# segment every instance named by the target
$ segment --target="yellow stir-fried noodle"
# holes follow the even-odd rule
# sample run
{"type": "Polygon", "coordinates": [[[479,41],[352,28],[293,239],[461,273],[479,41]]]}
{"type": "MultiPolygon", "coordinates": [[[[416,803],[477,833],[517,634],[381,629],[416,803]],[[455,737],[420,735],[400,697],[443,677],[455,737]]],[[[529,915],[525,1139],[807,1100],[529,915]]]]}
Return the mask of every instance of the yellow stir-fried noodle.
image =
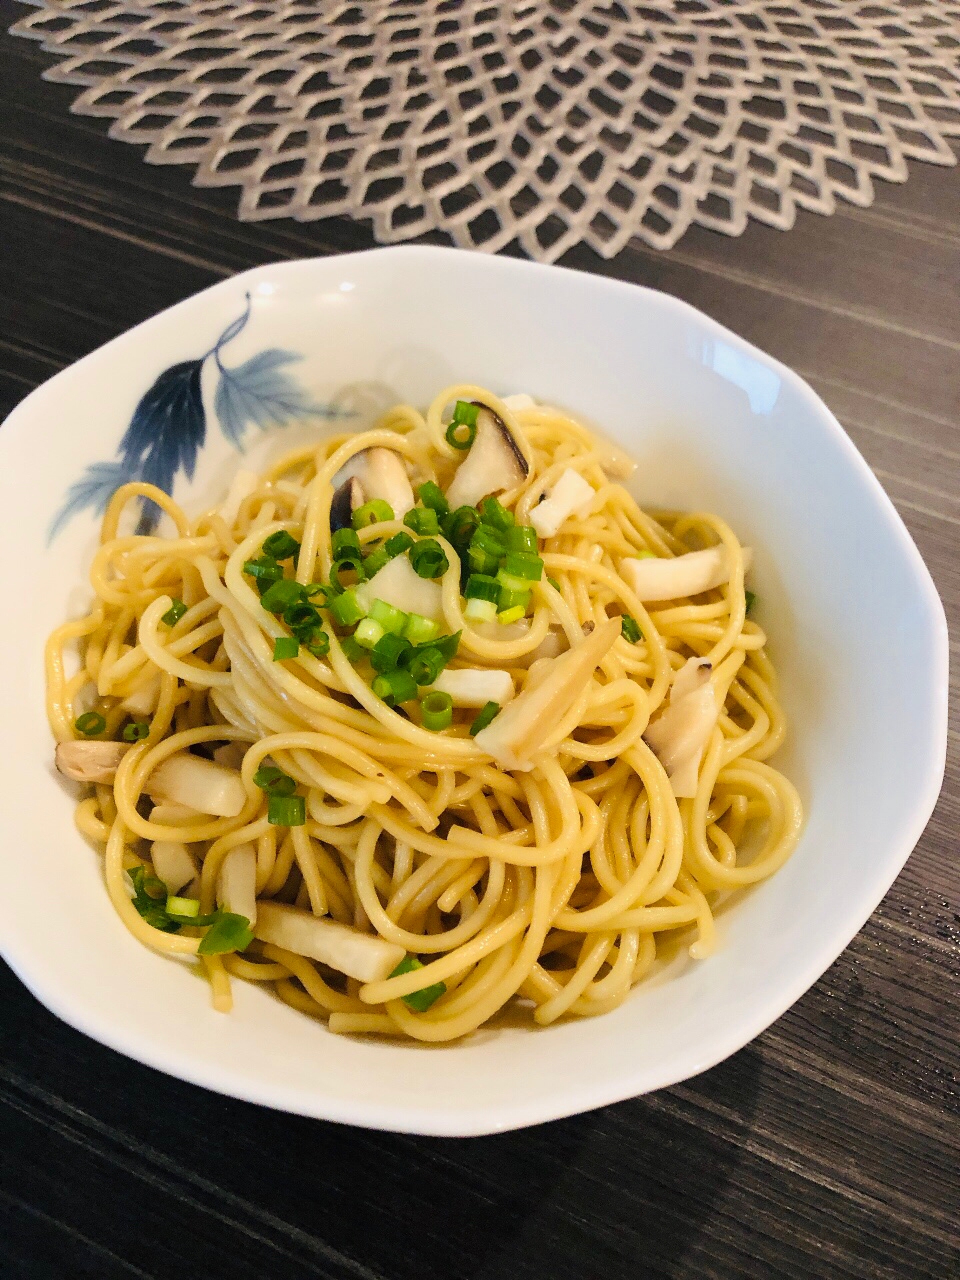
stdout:
{"type": "Polygon", "coordinates": [[[290,1007],[326,1020],[331,1031],[446,1041],[469,1034],[505,1008],[538,1025],[613,1010],[650,971],[663,944],[681,939],[696,960],[712,951],[717,901],[776,872],[794,849],[802,818],[795,787],[767,761],[785,739],[775,676],[744,580],[751,554],[716,514],[642,511],[625,486],[633,463],[559,410],[458,385],[440,393],[425,413],[401,404],[365,433],[324,438],[234,485],[222,506],[192,521],[166,494],[141,483],[119,489],[107,508],[91,572],[94,607],[50,636],[46,657],[48,711],[62,771],[86,784],[76,810],[79,829],[104,850],[106,890],[129,932],[156,951],[198,957],[210,980],[215,1008],[229,1010],[233,979],[269,984],[290,1007]],[[163,508],[165,536],[123,534],[145,499],[163,508]],[[447,517],[443,493],[460,514],[447,517]]]}

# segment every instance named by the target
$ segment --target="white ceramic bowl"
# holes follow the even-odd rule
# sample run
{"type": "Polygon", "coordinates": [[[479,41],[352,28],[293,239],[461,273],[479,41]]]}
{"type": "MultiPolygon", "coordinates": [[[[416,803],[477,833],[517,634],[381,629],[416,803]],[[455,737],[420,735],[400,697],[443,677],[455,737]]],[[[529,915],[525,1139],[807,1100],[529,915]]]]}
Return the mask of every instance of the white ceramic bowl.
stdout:
{"type": "MultiPolygon", "coordinates": [[[[62,1019],[120,1052],[205,1087],[289,1111],[379,1128],[448,1136],[499,1131],[560,1117],[672,1084],[713,1065],[749,1042],[808,989],[860,929],[904,864],[931,813],[942,777],[946,730],[947,642],[944,612],[922,560],[888,499],[832,415],[799,377],[696,311],[662,294],[583,274],[444,249],[396,248],[337,258],[266,266],[224,282],[144,323],[48,381],[15,410],[0,433],[0,544],[6,548],[6,620],[0,637],[2,798],[0,938],[3,954],[32,991],[62,1019]],[[354,412],[358,428],[382,407],[402,399],[423,405],[445,384],[471,380],[503,393],[526,391],[597,424],[639,458],[636,496],[659,505],[718,510],[756,551],[754,581],[790,720],[791,740],[779,761],[800,787],[808,816],[800,845],[785,868],[723,912],[717,954],[643,985],[611,1015],[534,1030],[483,1030],[464,1043],[440,1049],[337,1037],[262,991],[238,981],[232,1017],[212,1012],[206,987],[186,966],[154,954],[131,939],[109,905],[97,856],[73,828],[74,799],[52,771],[52,747],[43,711],[42,648],[48,630],[83,603],[82,584],[95,539],[95,518],[81,510],[47,543],[51,523],[77,480],[115,482],[117,473],[86,469],[109,460],[128,471],[143,463],[142,440],[116,453],[140,398],[165,368],[204,357],[245,310],[252,303],[247,326],[222,342],[221,361],[273,417],[299,402],[354,412]],[[254,358],[269,347],[303,359],[254,358]]],[[[187,399],[201,386],[207,436],[192,482],[177,474],[175,496],[196,511],[222,493],[239,458],[223,431],[241,433],[236,396],[226,401],[215,356],[171,376],[187,399]]],[[[246,423],[256,462],[307,434],[298,424],[262,431],[246,423]]],[[[168,441],[150,455],[160,470],[171,458],[168,441]]]]}

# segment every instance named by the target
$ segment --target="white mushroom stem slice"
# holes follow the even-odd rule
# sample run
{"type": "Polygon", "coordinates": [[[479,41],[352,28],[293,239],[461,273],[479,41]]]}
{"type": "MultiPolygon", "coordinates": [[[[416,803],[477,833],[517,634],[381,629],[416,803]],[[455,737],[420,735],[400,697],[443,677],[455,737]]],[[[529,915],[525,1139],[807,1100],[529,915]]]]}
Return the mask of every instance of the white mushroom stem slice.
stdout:
{"type": "Polygon", "coordinates": [[[418,577],[406,553],[391,558],[370,580],[359,585],[355,589],[357,599],[364,610],[369,611],[375,600],[379,599],[406,613],[415,613],[439,623],[443,622],[442,591],[439,581],[418,577]]]}
{"type": "Polygon", "coordinates": [[[179,841],[154,841],[151,846],[151,860],[156,875],[166,886],[168,894],[174,895],[194,878],[198,869],[197,862],[186,845],[179,841]]]}
{"type": "MultiPolygon", "coordinates": [[[[642,602],[653,602],[677,599],[702,593],[720,586],[729,580],[730,570],[729,558],[723,544],[671,558],[648,557],[643,559],[629,558],[621,561],[620,573],[642,602]]],[[[744,570],[749,569],[752,559],[752,549],[745,546],[742,550],[744,570]]]]}
{"type": "Polygon", "coordinates": [[[197,820],[204,821],[207,816],[187,806],[170,801],[162,801],[155,804],[149,815],[149,822],[161,825],[186,825],[197,820]]]}
{"type": "Polygon", "coordinates": [[[532,408],[536,406],[536,402],[533,397],[526,393],[516,393],[502,398],[503,405],[511,410],[516,411],[532,408]]]}
{"type": "Polygon", "coordinates": [[[446,497],[452,510],[463,505],[476,506],[484,497],[514,487],[522,482],[529,470],[524,454],[503,420],[486,406],[479,406],[476,434],[472,445],[447,488],[446,497]]]}
{"type": "Polygon", "coordinates": [[[504,705],[514,697],[513,681],[508,671],[494,669],[473,669],[465,668],[456,670],[447,669],[441,672],[432,686],[433,690],[449,694],[454,705],[460,707],[482,707],[491,701],[504,705]]]}
{"type": "Polygon", "coordinates": [[[668,776],[673,792],[678,798],[693,797],[696,793],[699,769],[704,751],[718,719],[719,711],[715,692],[710,677],[712,664],[692,657],[675,675],[671,688],[668,708],[645,730],[644,739],[658,757],[668,776]]]}
{"type": "Polygon", "coordinates": [[[125,753],[130,749],[127,744],[104,741],[71,741],[58,744],[55,754],[55,766],[61,774],[76,781],[88,783],[112,783],[118,766],[125,753]]]}
{"type": "Polygon", "coordinates": [[[159,700],[160,688],[160,676],[158,674],[143,682],[120,703],[121,707],[132,715],[139,716],[151,715],[154,711],[159,700]]]}
{"type": "Polygon", "coordinates": [[[205,814],[223,817],[234,817],[241,812],[246,801],[246,794],[238,772],[187,752],[181,752],[162,762],[146,779],[144,790],[152,796],[174,801],[205,814]]]}
{"type": "Polygon", "coordinates": [[[213,753],[213,761],[223,767],[239,771],[241,769],[246,750],[246,745],[235,741],[231,741],[216,748],[213,753]]]}
{"type": "Polygon", "coordinates": [[[219,871],[217,894],[219,903],[228,911],[244,916],[253,927],[257,916],[256,882],[257,856],[255,846],[251,843],[244,843],[233,848],[226,855],[219,871]]]}
{"type": "Polygon", "coordinates": [[[363,933],[324,917],[317,917],[304,910],[271,902],[260,902],[254,931],[256,938],[322,963],[361,982],[379,981],[388,978],[406,954],[404,949],[377,936],[363,933]]]}
{"type": "Polygon", "coordinates": [[[488,727],[480,732],[475,739],[478,746],[497,760],[504,768],[525,771],[532,767],[532,756],[555,729],[581,693],[598,665],[621,633],[620,618],[613,618],[598,626],[575,647],[559,657],[548,661],[551,669],[533,684],[512,700],[488,727]]]}
{"type": "Polygon", "coordinates": [[[348,460],[333,477],[332,484],[336,491],[347,481],[355,477],[359,482],[366,501],[377,499],[386,501],[393,511],[396,519],[401,519],[416,503],[408,475],[401,456],[393,450],[379,446],[361,451],[348,460]]]}
{"type": "Polygon", "coordinates": [[[567,467],[549,493],[531,512],[530,521],[540,537],[549,538],[556,534],[564,521],[572,514],[585,514],[587,507],[595,496],[595,489],[575,470],[567,467]]]}

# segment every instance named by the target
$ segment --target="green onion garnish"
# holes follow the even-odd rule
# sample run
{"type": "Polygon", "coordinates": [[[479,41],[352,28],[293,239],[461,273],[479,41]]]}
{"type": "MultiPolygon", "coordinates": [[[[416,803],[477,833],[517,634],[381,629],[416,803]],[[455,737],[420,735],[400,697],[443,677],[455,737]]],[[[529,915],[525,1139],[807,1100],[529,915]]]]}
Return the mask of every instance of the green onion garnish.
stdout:
{"type": "Polygon", "coordinates": [[[177,598],[172,601],[170,608],[162,615],[161,622],[166,625],[172,627],[180,620],[187,611],[187,606],[181,599],[177,598]]]}
{"type": "Polygon", "coordinates": [[[471,553],[475,550],[484,552],[498,559],[502,558],[506,553],[506,548],[504,542],[492,528],[482,525],[475,531],[471,540],[470,547],[471,553]]]}
{"type": "Polygon", "coordinates": [[[254,937],[248,918],[235,913],[221,911],[198,945],[198,955],[212,955],[243,951],[252,942],[254,937]]]}
{"type": "Polygon", "coordinates": [[[503,537],[508,552],[528,552],[536,554],[539,546],[536,530],[532,526],[520,525],[513,525],[503,530],[503,537]]]}
{"type": "Polygon", "coordinates": [[[331,546],[333,559],[336,561],[347,557],[343,553],[350,551],[360,554],[361,548],[357,532],[352,528],[344,528],[335,531],[332,536],[331,546]]]}
{"type": "Polygon", "coordinates": [[[197,917],[200,913],[200,905],[199,900],[171,895],[166,900],[165,909],[168,914],[188,918],[197,917]]]}
{"type": "Polygon", "coordinates": [[[503,563],[503,571],[513,577],[527,581],[541,581],[544,565],[543,561],[537,554],[528,552],[508,552],[503,563]]]}
{"type": "Polygon", "coordinates": [[[310,583],[303,586],[303,592],[305,597],[310,600],[315,600],[317,605],[322,607],[326,605],[332,596],[329,588],[323,584],[319,583],[310,583]]]}
{"type": "Polygon", "coordinates": [[[272,825],[291,827],[304,825],[306,820],[304,796],[298,795],[285,795],[269,794],[268,799],[268,823],[272,825]]]}
{"type": "Polygon", "coordinates": [[[525,616],[526,610],[526,606],[522,604],[512,605],[500,611],[497,615],[498,622],[503,625],[508,625],[520,620],[525,616]]]}
{"type": "Polygon", "coordinates": [[[444,662],[449,663],[452,659],[457,654],[462,632],[458,632],[439,637],[435,640],[431,642],[430,647],[438,649],[444,657],[444,662]]]}
{"type": "Polygon", "coordinates": [[[276,661],[296,658],[299,652],[299,641],[294,637],[284,637],[275,638],[273,654],[273,660],[276,661]]]}
{"type": "Polygon", "coordinates": [[[269,536],[262,545],[262,550],[265,555],[279,561],[295,558],[300,552],[300,543],[284,530],[279,530],[269,536]]]}
{"type": "Polygon", "coordinates": [[[140,741],[148,737],[150,730],[150,725],[146,722],[133,722],[126,725],[122,733],[122,739],[127,742],[133,742],[140,741]]]}
{"type": "Polygon", "coordinates": [[[446,665],[447,661],[439,648],[432,646],[427,646],[416,651],[407,659],[406,668],[418,686],[432,685],[446,665]]]}
{"type": "Polygon", "coordinates": [[[478,573],[473,573],[468,578],[464,590],[464,595],[467,600],[476,599],[491,601],[495,604],[499,602],[501,588],[496,578],[491,576],[478,573]]]}
{"type": "Polygon", "coordinates": [[[254,774],[253,781],[255,785],[269,795],[286,796],[293,795],[297,785],[294,779],[276,766],[261,765],[254,774]]]}
{"type": "Polygon", "coordinates": [[[479,514],[474,507],[464,505],[454,510],[442,520],[442,528],[445,538],[461,553],[468,546],[474,532],[480,524],[479,514]]]}
{"type": "Polygon", "coordinates": [[[177,932],[181,926],[178,922],[171,920],[165,909],[166,900],[168,895],[166,885],[159,878],[147,874],[146,870],[141,864],[128,871],[134,890],[133,904],[135,908],[148,925],[164,932],[177,932]]]}
{"type": "Polygon", "coordinates": [[[341,559],[337,561],[331,566],[330,575],[331,586],[338,593],[345,591],[352,585],[365,579],[366,573],[365,567],[359,554],[349,549],[341,559]],[[353,573],[357,576],[355,582],[344,582],[343,573],[353,573]]]}
{"type": "Polygon", "coordinates": [[[306,646],[311,655],[317,658],[325,657],[329,653],[330,645],[329,635],[324,630],[318,630],[313,632],[306,646]]]}
{"type": "Polygon", "coordinates": [[[351,522],[354,530],[359,530],[373,524],[395,520],[395,514],[392,507],[385,501],[380,499],[374,499],[363,504],[353,512],[351,522]]]}
{"type": "Polygon", "coordinates": [[[464,618],[471,622],[487,623],[496,621],[497,609],[496,603],[490,600],[475,597],[468,599],[464,611],[464,618]]]}
{"type": "MultiPolygon", "coordinates": [[[[446,984],[441,981],[404,996],[403,1001],[408,1007],[417,1012],[426,1012],[446,990],[446,984]]],[[[424,968],[422,962],[415,956],[407,955],[397,966],[389,976],[394,977],[424,968]]]]}
{"type": "Polygon", "coordinates": [[[402,665],[413,649],[410,641],[401,636],[387,632],[381,638],[374,647],[370,654],[370,660],[373,667],[378,673],[384,673],[402,665]]]}
{"type": "Polygon", "coordinates": [[[553,589],[561,593],[561,587],[559,582],[554,578],[548,576],[546,580],[553,589]]]}
{"type": "Polygon", "coordinates": [[[389,538],[384,544],[383,549],[387,554],[389,558],[393,558],[410,548],[414,544],[414,540],[408,532],[400,531],[389,538]]]}
{"type": "Polygon", "coordinates": [[[636,620],[630,614],[625,614],[621,616],[621,633],[624,639],[631,643],[636,643],[643,638],[643,634],[636,620]]]}
{"type": "Polygon", "coordinates": [[[343,626],[351,626],[358,622],[365,616],[365,612],[358,599],[354,590],[350,588],[334,598],[329,606],[329,610],[335,621],[343,626]]]}
{"type": "Polygon", "coordinates": [[[460,451],[466,451],[472,446],[476,437],[477,426],[465,423],[459,423],[453,419],[446,428],[445,437],[448,444],[460,451]]]}
{"type": "Polygon", "coordinates": [[[415,613],[410,613],[407,619],[403,634],[412,644],[417,645],[431,642],[438,636],[440,628],[436,622],[415,613]]]}
{"type": "Polygon", "coordinates": [[[529,590],[521,590],[501,588],[498,603],[499,614],[519,608],[525,612],[530,602],[531,594],[529,590]]]}
{"type": "Polygon", "coordinates": [[[477,425],[479,412],[481,406],[475,403],[458,400],[455,405],[452,420],[458,424],[464,424],[473,426],[477,425]]]}
{"type": "Polygon", "coordinates": [[[449,569],[449,561],[440,544],[434,538],[426,538],[414,544],[409,553],[410,563],[420,578],[431,579],[442,576],[449,569]]]}
{"type": "Polygon", "coordinates": [[[414,507],[404,515],[404,523],[416,533],[421,536],[436,535],[440,530],[437,512],[430,507],[414,507]]]}
{"type": "Polygon", "coordinates": [[[399,635],[403,633],[409,616],[401,610],[380,599],[376,599],[371,606],[368,616],[380,625],[384,632],[399,635]]]}
{"type": "Polygon", "coordinates": [[[75,730],[86,737],[92,737],[101,734],[106,729],[106,719],[98,713],[89,711],[82,714],[75,720],[74,725],[75,730]]]}
{"type": "Polygon", "coordinates": [[[500,531],[504,531],[515,524],[515,515],[503,506],[496,497],[487,497],[481,502],[479,507],[482,523],[500,531]]]}
{"type": "Polygon", "coordinates": [[[449,727],[452,721],[453,705],[451,696],[446,692],[434,691],[427,694],[421,702],[421,716],[423,727],[431,731],[440,731],[449,727]]]}
{"type": "Polygon", "coordinates": [[[389,561],[391,557],[388,554],[384,546],[370,553],[364,558],[362,563],[363,577],[369,580],[375,576],[389,561]]]}
{"type": "Polygon", "coordinates": [[[748,589],[745,592],[745,600],[746,606],[745,611],[748,616],[756,603],[756,593],[748,589]]]}
{"type": "Polygon", "coordinates": [[[358,644],[353,635],[346,635],[340,638],[340,643],[343,654],[351,664],[356,664],[364,658],[368,656],[367,652],[362,646],[358,644]]]}
{"type": "Polygon", "coordinates": [[[374,648],[377,643],[386,634],[383,626],[371,617],[366,617],[357,625],[354,635],[356,642],[364,648],[369,650],[374,648]]]}
{"type": "Polygon", "coordinates": [[[469,730],[470,736],[475,736],[488,726],[499,713],[501,709],[500,704],[494,701],[488,701],[480,711],[471,725],[469,730]]]}
{"type": "Polygon", "coordinates": [[[415,697],[417,692],[417,684],[409,671],[399,668],[377,676],[373,681],[372,690],[375,695],[391,706],[407,701],[415,697]]]}
{"type": "Polygon", "coordinates": [[[276,614],[281,614],[303,598],[303,589],[299,583],[288,579],[282,579],[272,583],[261,599],[261,603],[267,611],[276,614]]]}
{"type": "Polygon", "coordinates": [[[294,631],[310,630],[321,625],[321,617],[315,606],[304,600],[296,603],[286,610],[283,615],[284,622],[294,631]]]}
{"type": "Polygon", "coordinates": [[[283,568],[276,560],[266,557],[261,557],[255,560],[249,560],[244,563],[243,568],[244,573],[262,582],[272,582],[283,578],[283,568]]]}
{"type": "Polygon", "coordinates": [[[433,509],[441,520],[449,513],[449,505],[442,491],[436,483],[430,480],[421,485],[416,492],[420,502],[424,507],[433,509]]]}

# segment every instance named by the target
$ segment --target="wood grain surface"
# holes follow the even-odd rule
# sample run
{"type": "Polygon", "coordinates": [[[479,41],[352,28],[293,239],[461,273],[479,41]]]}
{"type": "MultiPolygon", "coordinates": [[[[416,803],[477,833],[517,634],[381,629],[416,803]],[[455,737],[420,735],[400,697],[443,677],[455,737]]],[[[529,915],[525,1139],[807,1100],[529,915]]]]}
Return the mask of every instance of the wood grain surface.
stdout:
{"type": "MultiPolygon", "coordinates": [[[[941,801],[913,857],[878,911],[825,977],[764,1035],[724,1064],[683,1085],[578,1118],[499,1137],[454,1141],[377,1134],[294,1118],[210,1094],[133,1063],[68,1029],[37,1003],[7,969],[0,976],[0,1276],[12,1280],[69,1277],[234,1280],[322,1277],[331,1280],[624,1280],[707,1277],[887,1278],[960,1276],[960,1125],[957,1072],[960,1040],[960,682],[953,676],[950,757],[941,801]]],[[[610,263],[578,250],[566,265],[651,285],[687,300],[798,370],[833,408],[896,503],[937,581],[955,637],[960,628],[960,173],[917,164],[905,187],[880,186],[872,208],[843,207],[829,219],[804,214],[788,234],[753,225],[737,240],[694,229],[666,255],[635,244],[610,263]]],[[[259,263],[368,247],[369,229],[346,221],[239,224],[232,190],[194,190],[185,169],[147,167],[139,149],[108,140],[105,124],[69,114],[75,90],[40,80],[50,60],[34,44],[2,35],[0,50],[0,417],[43,380],[126,328],[222,277],[259,263]]],[[[23,10],[0,0],[4,31],[23,10]]]]}

